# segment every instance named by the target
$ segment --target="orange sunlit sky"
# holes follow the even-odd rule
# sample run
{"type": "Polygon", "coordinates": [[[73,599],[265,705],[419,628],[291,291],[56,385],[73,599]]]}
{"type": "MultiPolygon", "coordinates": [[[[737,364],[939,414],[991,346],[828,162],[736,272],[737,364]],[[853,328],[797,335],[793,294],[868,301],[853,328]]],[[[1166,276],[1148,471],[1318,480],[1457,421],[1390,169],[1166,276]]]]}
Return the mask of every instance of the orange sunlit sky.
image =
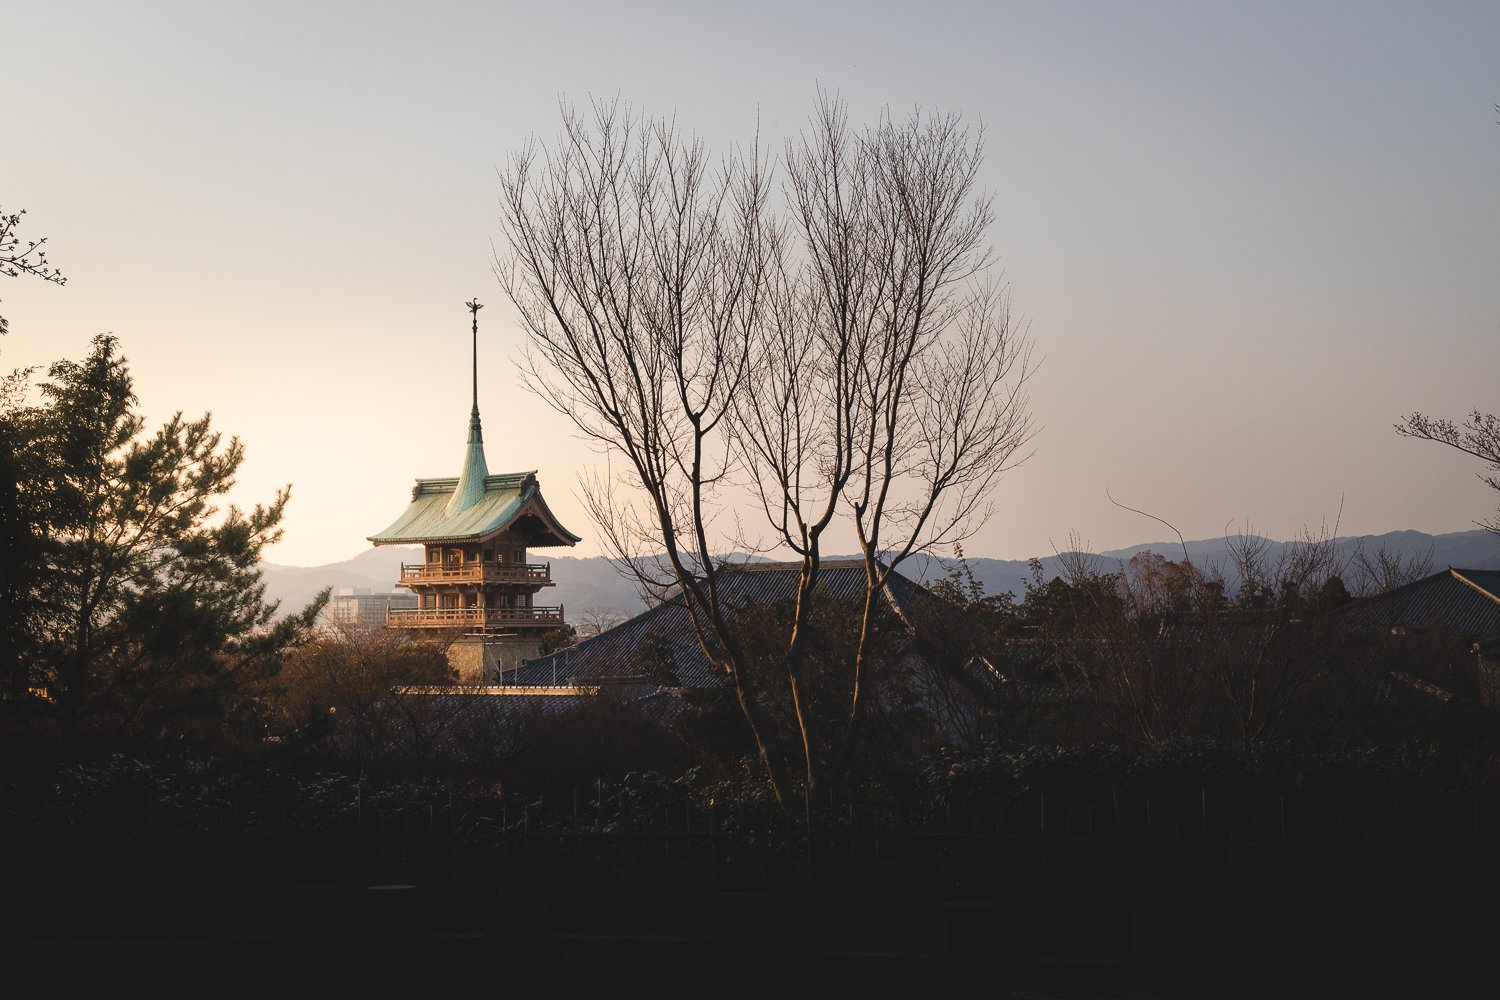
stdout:
{"type": "Polygon", "coordinates": [[[287,532],[270,560],[302,566],[350,558],[403,509],[414,476],[457,474],[467,429],[468,298],[481,299],[481,401],[491,471],[538,469],[552,509],[578,534],[596,534],[574,495],[578,473],[601,462],[519,383],[520,334],[491,270],[499,167],[531,134],[554,135],[559,97],[616,96],[696,130],[712,145],[795,134],[823,86],[844,96],[856,121],[918,107],[958,111],[987,130],[984,184],[997,198],[993,244],[1043,363],[1033,387],[1037,455],[1000,485],[995,516],[968,546],[970,554],[1018,559],[1064,547],[1072,530],[1099,549],[1156,539],[1162,526],[1111,506],[1104,492],[1170,520],[1189,537],[1218,537],[1229,523],[1283,538],[1342,513],[1341,534],[1465,530],[1495,507],[1470,459],[1394,435],[1391,424],[1412,409],[1454,415],[1500,407],[1500,60],[1500,5],[1493,3],[755,3],[77,3],[55,0],[0,10],[0,207],[28,210],[22,235],[47,238],[68,285],[0,279],[3,367],[81,357],[98,331],[120,336],[148,416],[207,411],[249,451],[234,499],[249,504],[293,483],[287,532]]]}

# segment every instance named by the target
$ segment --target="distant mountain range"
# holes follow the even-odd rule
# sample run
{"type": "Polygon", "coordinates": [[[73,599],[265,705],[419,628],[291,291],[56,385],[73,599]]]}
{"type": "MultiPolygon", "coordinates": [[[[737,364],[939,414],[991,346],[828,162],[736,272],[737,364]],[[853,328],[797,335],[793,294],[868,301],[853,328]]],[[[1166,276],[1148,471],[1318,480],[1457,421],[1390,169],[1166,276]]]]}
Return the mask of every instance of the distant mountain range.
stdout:
{"type": "MultiPolygon", "coordinates": [[[[1335,542],[1338,558],[1347,564],[1360,550],[1370,556],[1382,551],[1391,558],[1429,561],[1432,573],[1450,567],[1473,569],[1500,569],[1500,536],[1478,529],[1469,531],[1433,535],[1417,531],[1399,531],[1378,535],[1339,537],[1335,542]]],[[[1100,571],[1107,572],[1122,569],[1133,556],[1148,550],[1174,561],[1180,561],[1185,553],[1196,566],[1218,569],[1233,588],[1238,583],[1229,554],[1230,540],[1222,537],[1214,539],[1159,541],[1096,553],[1100,571]]],[[[987,594],[1007,591],[1019,595],[1032,574],[1027,560],[972,558],[967,561],[977,580],[982,583],[987,594]]],[[[930,559],[918,571],[916,567],[906,573],[915,579],[942,578],[953,561],[930,559]]],[[[1044,580],[1059,576],[1070,554],[1064,553],[1041,558],[1044,580]]],[[[1294,543],[1266,539],[1265,560],[1271,565],[1294,543]]]]}
{"type": "MultiPolygon", "coordinates": [[[[369,549],[348,560],[316,567],[297,567],[266,563],[261,565],[268,598],[279,601],[287,612],[306,605],[323,588],[355,587],[378,592],[393,591],[401,563],[419,561],[421,548],[395,546],[369,549]]],[[[1405,559],[1430,559],[1432,571],[1453,567],[1472,569],[1500,569],[1500,537],[1481,529],[1436,535],[1415,531],[1398,531],[1381,535],[1340,538],[1336,542],[1341,558],[1347,559],[1360,549],[1371,554],[1383,549],[1388,555],[1405,559]]],[[[548,558],[556,586],[545,595],[544,603],[561,603],[577,612],[587,608],[611,609],[631,616],[646,607],[633,582],[622,577],[607,559],[600,557],[579,558],[559,555],[548,558]]],[[[987,593],[1020,592],[1031,574],[1027,561],[970,557],[967,563],[987,593]]],[[[1147,549],[1174,561],[1182,557],[1183,545],[1175,540],[1154,542],[1098,553],[1101,570],[1119,569],[1133,556],[1147,549]]],[[[1196,565],[1220,567],[1229,576],[1228,542],[1224,538],[1187,541],[1187,555],[1196,565]]],[[[941,579],[953,561],[927,557],[912,560],[903,566],[903,572],[915,580],[941,579]]],[[[1066,553],[1042,558],[1044,579],[1059,575],[1066,553]]],[[[1290,543],[1268,540],[1267,558],[1273,560],[1290,543]]]]}
{"type": "MultiPolygon", "coordinates": [[[[305,606],[323,588],[366,588],[375,593],[395,591],[401,563],[421,562],[423,549],[417,546],[382,546],[369,549],[348,560],[315,567],[297,567],[266,563],[260,564],[269,599],[280,601],[284,612],[305,606]]],[[[541,556],[532,552],[532,558],[551,563],[555,586],[539,597],[539,603],[564,605],[578,611],[588,608],[606,608],[632,615],[646,607],[632,583],[621,577],[607,559],[600,557],[541,556]]]]}

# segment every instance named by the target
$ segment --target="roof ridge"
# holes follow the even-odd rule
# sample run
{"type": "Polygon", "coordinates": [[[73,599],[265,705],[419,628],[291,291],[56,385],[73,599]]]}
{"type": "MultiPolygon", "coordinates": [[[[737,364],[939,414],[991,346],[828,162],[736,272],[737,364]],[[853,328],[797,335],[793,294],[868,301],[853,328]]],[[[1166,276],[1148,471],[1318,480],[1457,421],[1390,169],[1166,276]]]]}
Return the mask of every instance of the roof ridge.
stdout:
{"type": "Polygon", "coordinates": [[[1500,597],[1464,574],[1473,574],[1497,571],[1473,570],[1462,570],[1450,566],[1449,571],[1455,578],[1472,589],[1493,601],[1500,604],[1500,597]]]}
{"type": "Polygon", "coordinates": [[[375,545],[425,542],[476,541],[508,528],[521,517],[533,517],[541,521],[542,533],[532,538],[531,545],[574,545],[581,539],[564,528],[547,506],[534,473],[528,472],[488,476],[481,482],[470,481],[469,487],[477,487],[475,502],[455,513],[451,508],[463,488],[457,479],[417,479],[408,508],[384,530],[368,537],[375,545]]]}
{"type": "MultiPolygon", "coordinates": [[[[803,564],[800,560],[786,560],[782,561],[757,561],[727,562],[722,565],[722,569],[732,571],[787,571],[800,570],[803,564]]],[[[856,556],[832,559],[820,559],[817,564],[820,571],[828,569],[864,569],[864,561],[856,556]]]]}
{"type": "Polygon", "coordinates": [[[1378,593],[1372,594],[1366,597],[1358,598],[1346,607],[1351,608],[1371,602],[1386,600],[1410,590],[1415,590],[1418,586],[1444,577],[1452,579],[1455,574],[1451,566],[1444,569],[1378,593]]]}

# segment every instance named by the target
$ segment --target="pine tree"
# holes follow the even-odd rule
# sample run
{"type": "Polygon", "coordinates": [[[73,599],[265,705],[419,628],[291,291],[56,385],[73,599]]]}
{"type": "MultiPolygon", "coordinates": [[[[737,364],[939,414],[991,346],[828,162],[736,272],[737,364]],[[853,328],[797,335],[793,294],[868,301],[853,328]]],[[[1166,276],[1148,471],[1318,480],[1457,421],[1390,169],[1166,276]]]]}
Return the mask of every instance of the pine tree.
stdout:
{"type": "Polygon", "coordinates": [[[11,596],[22,594],[10,652],[20,678],[55,721],[63,745],[75,753],[134,742],[214,734],[243,686],[277,672],[283,652],[306,638],[327,595],[296,614],[277,620],[257,567],[262,548],[278,539],[290,488],[249,512],[217,505],[232,486],[244,453],[238,438],[224,441],[206,416],[188,421],[179,413],[149,435],[137,411],[130,373],[114,336],[98,336],[86,361],[53,364],[38,407],[14,408],[3,415],[8,452],[3,539],[16,556],[3,587],[11,596]]]}

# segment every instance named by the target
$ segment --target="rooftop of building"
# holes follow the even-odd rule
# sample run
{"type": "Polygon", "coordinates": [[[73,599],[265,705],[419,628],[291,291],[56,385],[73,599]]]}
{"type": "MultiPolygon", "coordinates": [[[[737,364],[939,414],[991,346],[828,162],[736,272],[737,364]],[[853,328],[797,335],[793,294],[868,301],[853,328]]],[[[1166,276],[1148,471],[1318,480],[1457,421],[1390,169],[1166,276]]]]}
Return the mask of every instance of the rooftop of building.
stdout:
{"type": "Polygon", "coordinates": [[[477,312],[482,307],[476,302],[467,303],[475,317],[472,329],[474,340],[473,393],[464,461],[458,477],[417,479],[409,506],[390,526],[367,539],[376,545],[478,541],[507,530],[522,534],[528,546],[573,545],[582,540],[561,525],[542,498],[535,471],[490,475],[483,447],[481,420],[477,402],[477,312]]]}
{"type": "Polygon", "coordinates": [[[534,471],[484,476],[481,490],[469,505],[456,509],[452,503],[460,478],[417,479],[408,508],[389,526],[368,539],[376,545],[476,541],[509,530],[518,530],[527,536],[527,544],[534,546],[575,545],[580,539],[560,524],[545,503],[534,471]]]}
{"type": "MultiPolygon", "coordinates": [[[[681,593],[613,628],[557,652],[532,659],[506,675],[505,684],[588,684],[604,678],[634,676],[641,673],[640,653],[646,649],[655,660],[671,663],[671,671],[686,688],[717,685],[722,679],[705,654],[681,593]]],[[[801,562],[747,562],[720,568],[717,582],[725,605],[731,607],[765,606],[795,598],[801,562]]],[[[929,632],[946,613],[946,606],[925,588],[898,573],[893,573],[883,592],[888,606],[912,633],[929,632]]],[[[846,601],[864,598],[866,582],[865,566],[861,559],[823,560],[818,577],[819,592],[831,598],[846,601]]]]}
{"type": "Polygon", "coordinates": [[[1381,628],[1444,629],[1457,635],[1476,639],[1500,636],[1500,571],[1450,568],[1352,605],[1345,612],[1356,626],[1372,626],[1381,628]]]}

